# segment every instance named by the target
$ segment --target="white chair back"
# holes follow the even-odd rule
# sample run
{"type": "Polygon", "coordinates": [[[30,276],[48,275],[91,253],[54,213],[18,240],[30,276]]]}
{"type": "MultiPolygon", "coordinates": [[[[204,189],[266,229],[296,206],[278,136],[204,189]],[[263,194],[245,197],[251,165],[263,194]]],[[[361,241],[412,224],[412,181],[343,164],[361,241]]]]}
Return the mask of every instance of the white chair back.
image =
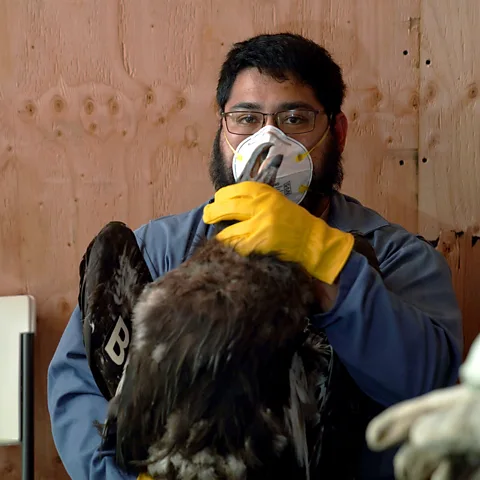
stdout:
{"type": "Polygon", "coordinates": [[[36,307],[34,298],[30,295],[0,296],[0,446],[9,445],[16,445],[22,443],[22,333],[35,333],[36,325],[36,307]]]}

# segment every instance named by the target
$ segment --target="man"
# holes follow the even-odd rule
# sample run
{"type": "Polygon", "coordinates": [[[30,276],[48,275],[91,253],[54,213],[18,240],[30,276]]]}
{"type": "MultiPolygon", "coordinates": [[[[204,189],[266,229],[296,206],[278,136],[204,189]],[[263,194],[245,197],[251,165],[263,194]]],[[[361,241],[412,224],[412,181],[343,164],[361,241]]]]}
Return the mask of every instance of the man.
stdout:
{"type": "MultiPolygon", "coordinates": [[[[452,287],[449,268],[442,256],[427,243],[338,192],[342,182],[341,156],[346,141],[347,121],[341,110],[345,92],[341,71],[324,49],[302,37],[290,34],[258,36],[234,46],[222,67],[217,90],[219,126],[213,145],[210,172],[212,181],[217,191],[215,200],[183,214],[160,218],[141,227],[136,234],[152,275],[156,278],[175,268],[191,255],[198,239],[212,236],[213,224],[221,220],[234,219],[240,222],[222,231],[221,240],[235,244],[241,254],[254,250],[280,252],[284,258],[301,262],[316,280],[319,301],[318,312],[312,319],[314,324],[325,331],[335,351],[361,390],[383,408],[439,387],[455,384],[462,355],[461,316],[452,287]],[[313,173],[291,163],[281,195],[275,188],[249,182],[233,184],[245,155],[258,138],[276,148],[283,143],[298,152],[298,160],[307,159],[313,166],[313,173]],[[380,264],[382,276],[358,253],[352,250],[352,231],[363,233],[373,246],[380,264]]],[[[49,368],[48,377],[48,402],[55,442],[66,469],[73,479],[131,479],[116,467],[111,455],[100,456],[97,450],[100,440],[92,422],[105,419],[107,402],[98,390],[88,366],[82,341],[81,321],[77,307],[71,317],[49,368]]],[[[392,454],[373,454],[366,447],[357,478],[393,478],[392,454]]]]}

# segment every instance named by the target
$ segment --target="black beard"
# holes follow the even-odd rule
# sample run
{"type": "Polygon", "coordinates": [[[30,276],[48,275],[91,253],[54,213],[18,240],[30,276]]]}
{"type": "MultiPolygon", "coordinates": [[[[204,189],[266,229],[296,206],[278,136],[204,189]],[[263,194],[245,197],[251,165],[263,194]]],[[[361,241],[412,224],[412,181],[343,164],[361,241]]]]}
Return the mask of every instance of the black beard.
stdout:
{"type": "Polygon", "coordinates": [[[232,169],[227,168],[225,160],[220,147],[220,139],[222,128],[220,127],[217,131],[213,144],[209,167],[209,173],[211,181],[216,191],[235,182],[232,169]]]}
{"type": "MultiPolygon", "coordinates": [[[[324,159],[322,171],[318,172],[314,172],[308,193],[300,204],[312,213],[318,206],[321,200],[325,197],[330,197],[333,193],[341,188],[344,174],[343,169],[343,160],[336,137],[331,137],[328,144],[324,159]]],[[[232,169],[227,167],[223,154],[220,147],[220,136],[222,131],[221,126],[217,131],[213,144],[209,168],[209,176],[216,191],[235,182],[232,169]]]]}

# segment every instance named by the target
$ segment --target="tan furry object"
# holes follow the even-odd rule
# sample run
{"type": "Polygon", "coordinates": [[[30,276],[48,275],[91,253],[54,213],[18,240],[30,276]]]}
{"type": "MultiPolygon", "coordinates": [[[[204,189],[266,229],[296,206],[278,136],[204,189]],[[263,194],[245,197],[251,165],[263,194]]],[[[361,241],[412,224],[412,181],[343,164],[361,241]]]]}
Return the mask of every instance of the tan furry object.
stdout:
{"type": "Polygon", "coordinates": [[[480,335],[474,343],[464,364],[460,370],[460,377],[463,383],[452,387],[437,390],[416,398],[403,402],[387,409],[371,421],[366,432],[367,443],[372,450],[380,451],[397,445],[401,445],[394,462],[395,474],[397,480],[465,480],[480,479],[480,381],[480,335]]]}

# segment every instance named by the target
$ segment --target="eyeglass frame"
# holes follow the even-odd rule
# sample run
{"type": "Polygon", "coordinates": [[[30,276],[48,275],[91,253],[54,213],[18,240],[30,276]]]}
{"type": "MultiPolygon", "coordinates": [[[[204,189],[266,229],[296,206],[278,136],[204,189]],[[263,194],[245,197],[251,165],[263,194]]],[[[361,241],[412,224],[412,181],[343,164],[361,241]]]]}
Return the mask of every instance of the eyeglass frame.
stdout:
{"type": "MultiPolygon", "coordinates": [[[[300,135],[310,133],[314,130],[316,125],[316,121],[318,114],[322,113],[327,115],[327,130],[331,123],[332,115],[322,110],[299,108],[291,109],[283,110],[271,113],[266,113],[258,111],[248,110],[235,110],[227,112],[220,112],[221,117],[225,120],[225,125],[229,133],[233,135],[249,136],[254,134],[258,131],[265,126],[266,121],[266,117],[275,117],[281,113],[299,111],[311,112],[315,114],[313,120],[313,124],[312,129],[305,132],[297,133],[291,133],[288,135],[300,135]],[[256,131],[252,133],[234,133],[229,130],[227,121],[226,116],[235,113],[244,113],[261,114],[263,117],[262,121],[262,125],[256,131]]],[[[283,131],[278,125],[277,118],[274,118],[275,126],[283,131]]]]}

